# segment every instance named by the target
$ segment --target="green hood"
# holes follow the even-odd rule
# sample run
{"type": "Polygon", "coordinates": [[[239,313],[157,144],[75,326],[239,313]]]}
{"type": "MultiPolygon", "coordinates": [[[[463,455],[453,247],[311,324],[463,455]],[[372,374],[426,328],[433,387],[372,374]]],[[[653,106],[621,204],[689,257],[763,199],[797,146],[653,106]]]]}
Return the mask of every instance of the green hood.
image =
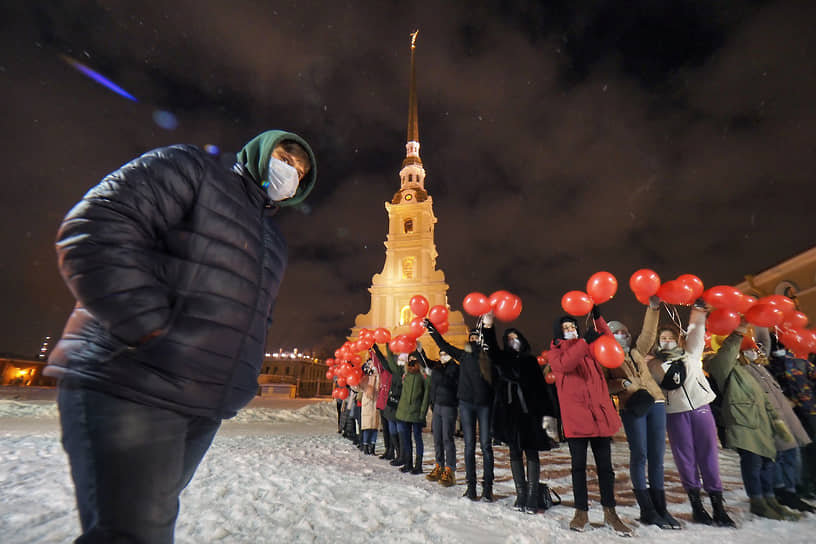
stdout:
{"type": "Polygon", "coordinates": [[[304,201],[316,183],[317,169],[316,159],[310,146],[304,139],[294,133],[277,130],[270,130],[260,134],[248,142],[238,154],[237,159],[247,170],[256,182],[261,185],[266,179],[271,154],[277,144],[284,140],[292,140],[302,145],[307,152],[311,163],[311,168],[299,185],[295,194],[292,198],[276,203],[281,207],[287,207],[297,205],[304,201]]]}

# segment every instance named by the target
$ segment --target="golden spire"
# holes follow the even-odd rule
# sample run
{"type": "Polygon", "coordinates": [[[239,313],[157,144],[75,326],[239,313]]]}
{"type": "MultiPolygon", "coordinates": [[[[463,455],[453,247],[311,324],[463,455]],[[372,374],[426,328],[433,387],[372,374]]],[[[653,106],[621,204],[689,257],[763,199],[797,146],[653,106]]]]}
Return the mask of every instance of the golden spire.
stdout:
{"type": "Polygon", "coordinates": [[[418,29],[411,33],[410,86],[409,89],[409,106],[407,132],[406,157],[402,165],[413,164],[422,164],[419,155],[419,137],[418,124],[416,82],[414,52],[415,54],[415,43],[419,31],[418,29]]]}

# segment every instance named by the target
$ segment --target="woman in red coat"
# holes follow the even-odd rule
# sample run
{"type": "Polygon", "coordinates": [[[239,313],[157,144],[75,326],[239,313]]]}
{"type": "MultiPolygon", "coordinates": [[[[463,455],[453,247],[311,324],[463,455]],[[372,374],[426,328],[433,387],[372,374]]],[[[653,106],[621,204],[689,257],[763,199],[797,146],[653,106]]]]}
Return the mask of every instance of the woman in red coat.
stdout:
{"type": "Polygon", "coordinates": [[[582,531],[588,526],[588,501],[586,471],[587,447],[591,447],[595,459],[604,514],[604,522],[619,534],[629,536],[633,532],[618,517],[615,510],[614,475],[611,459],[611,438],[621,427],[622,423],[609,395],[602,366],[592,356],[590,345],[604,333],[612,334],[597,308],[593,308],[594,326],[580,339],[577,320],[570,316],[562,316],[554,323],[554,339],[547,357],[555,375],[563,427],[571,453],[572,479],[576,512],[570,526],[571,530],[582,531]]]}

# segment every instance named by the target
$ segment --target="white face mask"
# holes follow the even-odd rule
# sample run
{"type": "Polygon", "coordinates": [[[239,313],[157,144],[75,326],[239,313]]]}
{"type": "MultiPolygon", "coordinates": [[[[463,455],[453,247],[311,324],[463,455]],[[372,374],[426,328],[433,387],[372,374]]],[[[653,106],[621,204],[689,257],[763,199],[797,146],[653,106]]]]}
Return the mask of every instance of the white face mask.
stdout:
{"type": "Polygon", "coordinates": [[[677,342],[673,341],[665,341],[659,343],[661,351],[662,350],[672,350],[676,348],[677,348],[677,342]]]}
{"type": "Polygon", "coordinates": [[[446,354],[442,355],[440,355],[440,361],[443,363],[447,363],[451,360],[451,356],[446,354]]]}
{"type": "Polygon", "coordinates": [[[628,348],[630,342],[629,335],[623,332],[617,332],[613,334],[615,339],[623,348],[628,348]]]}
{"type": "Polygon", "coordinates": [[[512,338],[508,340],[508,342],[509,346],[515,351],[520,351],[521,347],[521,341],[517,338],[512,338]]]}
{"type": "Polygon", "coordinates": [[[780,349],[773,351],[772,354],[777,357],[783,357],[785,356],[787,352],[786,349],[780,349]]]}
{"type": "Polygon", "coordinates": [[[278,202],[290,198],[296,194],[299,183],[299,178],[297,170],[293,167],[276,158],[270,157],[267,175],[268,181],[264,182],[264,186],[268,195],[273,202],[278,202]]]}
{"type": "Polygon", "coordinates": [[[747,361],[753,362],[757,360],[758,356],[757,352],[754,350],[746,350],[742,352],[747,361]]]}
{"type": "Polygon", "coordinates": [[[574,330],[569,330],[571,331],[564,331],[563,333],[564,339],[568,340],[577,339],[578,337],[578,332],[574,330]]]}
{"type": "Polygon", "coordinates": [[[405,366],[405,365],[408,360],[408,354],[400,354],[397,360],[397,364],[400,366],[405,366]]]}

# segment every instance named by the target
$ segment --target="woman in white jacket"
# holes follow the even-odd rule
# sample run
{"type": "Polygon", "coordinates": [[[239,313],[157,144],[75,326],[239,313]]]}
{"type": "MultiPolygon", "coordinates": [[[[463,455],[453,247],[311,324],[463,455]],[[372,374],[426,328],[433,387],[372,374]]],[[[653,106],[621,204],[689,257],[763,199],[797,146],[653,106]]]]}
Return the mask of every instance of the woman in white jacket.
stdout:
{"type": "Polygon", "coordinates": [[[658,333],[658,345],[647,363],[652,375],[664,391],[666,399],[666,426],[673,457],[685,489],[691,502],[694,523],[723,526],[735,526],[724,510],[718,458],[718,438],[714,417],[709,405],[716,397],[703,371],[702,356],[705,345],[705,333],[706,309],[703,301],[698,299],[691,311],[684,346],[679,345],[680,338],[673,328],[661,328],[658,333]],[[700,498],[701,476],[702,486],[710,497],[714,515],[713,519],[704,509],[700,498]]]}

